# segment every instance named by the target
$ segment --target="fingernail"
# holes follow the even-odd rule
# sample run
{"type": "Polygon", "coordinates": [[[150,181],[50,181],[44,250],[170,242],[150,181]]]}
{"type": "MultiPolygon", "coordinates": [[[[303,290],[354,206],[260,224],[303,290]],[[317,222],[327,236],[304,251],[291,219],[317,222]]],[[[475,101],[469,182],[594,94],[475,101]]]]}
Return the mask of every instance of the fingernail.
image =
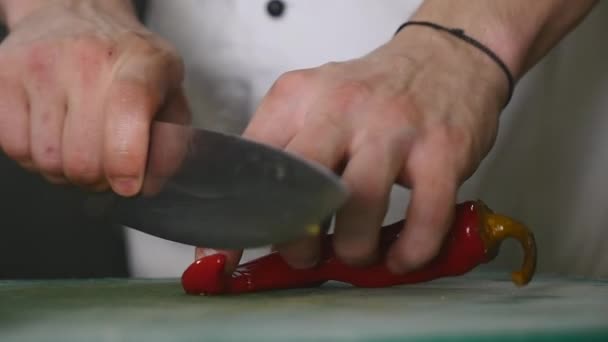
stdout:
{"type": "Polygon", "coordinates": [[[138,178],[134,177],[119,177],[112,179],[112,186],[116,192],[122,195],[126,196],[130,196],[134,195],[138,192],[139,182],[138,178]]]}
{"type": "Polygon", "coordinates": [[[410,271],[414,268],[413,265],[408,264],[407,261],[403,260],[403,257],[399,256],[394,252],[390,252],[388,256],[386,261],[387,267],[391,273],[398,275],[404,274],[410,271]]]}
{"type": "Polygon", "coordinates": [[[197,259],[197,260],[204,257],[214,255],[219,253],[218,251],[213,249],[207,248],[196,248],[195,253],[195,259],[197,259]]]}
{"type": "Polygon", "coordinates": [[[219,254],[219,251],[215,250],[216,249],[204,248],[203,251],[205,256],[209,256],[219,254]]]}
{"type": "Polygon", "coordinates": [[[389,258],[386,262],[387,263],[387,267],[390,272],[397,275],[405,273],[406,270],[404,269],[400,263],[393,259],[389,258]]]}
{"type": "Polygon", "coordinates": [[[285,261],[293,268],[296,269],[309,269],[314,267],[318,264],[320,260],[319,256],[315,254],[310,254],[312,255],[301,256],[294,258],[293,257],[285,261]]]}
{"type": "Polygon", "coordinates": [[[396,275],[402,275],[409,272],[411,268],[395,260],[389,259],[387,262],[387,267],[390,272],[396,275]]]}

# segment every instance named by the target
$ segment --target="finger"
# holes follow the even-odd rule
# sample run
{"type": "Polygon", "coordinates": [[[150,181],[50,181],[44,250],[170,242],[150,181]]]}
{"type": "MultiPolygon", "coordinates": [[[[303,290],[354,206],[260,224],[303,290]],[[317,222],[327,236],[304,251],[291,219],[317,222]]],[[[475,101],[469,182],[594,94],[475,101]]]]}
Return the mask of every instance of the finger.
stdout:
{"type": "Polygon", "coordinates": [[[321,249],[319,236],[312,236],[299,239],[294,241],[274,245],[274,249],[281,254],[282,258],[294,269],[306,269],[311,268],[317,265],[320,259],[321,249]]]}
{"type": "Polygon", "coordinates": [[[281,148],[287,145],[290,140],[292,140],[298,130],[303,124],[299,121],[305,116],[298,114],[306,108],[305,96],[301,96],[300,90],[307,84],[310,73],[303,70],[299,70],[286,73],[279,77],[270,89],[260,104],[248,125],[243,133],[243,137],[262,143],[281,148]]]}
{"type": "Polygon", "coordinates": [[[226,255],[225,274],[230,275],[232,274],[239,264],[244,250],[219,250],[197,247],[195,250],[195,261],[203,257],[209,256],[217,254],[221,254],[226,255]]]}
{"type": "Polygon", "coordinates": [[[62,150],[63,129],[67,106],[65,96],[54,89],[45,89],[45,94],[39,92],[34,90],[29,97],[37,100],[31,101],[30,130],[30,136],[31,150],[33,162],[46,179],[55,184],[63,184],[68,182],[63,173],[62,150]]]}
{"type": "Polygon", "coordinates": [[[182,125],[190,125],[192,122],[192,113],[183,88],[179,87],[171,92],[167,97],[163,107],[159,113],[157,113],[156,120],[166,122],[182,125]]]}
{"type": "Polygon", "coordinates": [[[391,189],[398,175],[402,161],[402,150],[407,147],[405,139],[382,140],[378,139],[362,146],[350,159],[343,174],[343,179],[350,191],[350,197],[348,201],[339,211],[336,217],[334,244],[336,254],[343,262],[355,266],[364,266],[373,262],[378,256],[378,245],[380,229],[388,208],[391,189]]]}
{"type": "Polygon", "coordinates": [[[169,94],[180,88],[184,77],[184,68],[182,60],[173,51],[150,45],[148,40],[133,40],[130,52],[123,54],[127,60],[115,64],[116,68],[112,72],[112,81],[107,89],[104,108],[105,116],[103,147],[103,164],[105,176],[112,188],[117,194],[128,197],[138,194],[141,189],[148,156],[149,140],[151,122],[160,111],[164,104],[169,94]]]}
{"type": "Polygon", "coordinates": [[[458,179],[451,171],[444,159],[431,157],[428,162],[418,164],[416,172],[411,172],[412,192],[409,206],[407,212],[407,219],[401,235],[389,250],[387,265],[392,272],[403,273],[416,269],[427,263],[438,254],[443,240],[449,229],[456,200],[458,179]]]}
{"type": "Polygon", "coordinates": [[[124,196],[132,196],[138,193],[141,187],[148,154],[150,127],[152,121],[163,100],[164,94],[150,89],[137,82],[117,81],[109,89],[106,104],[105,130],[103,141],[103,163],[105,175],[113,190],[118,194],[124,196]]]}
{"type": "Polygon", "coordinates": [[[158,115],[158,120],[179,124],[171,129],[164,127],[153,127],[150,131],[150,145],[148,155],[147,167],[141,192],[145,195],[152,195],[158,193],[162,188],[165,183],[174,173],[178,171],[186,155],[191,137],[191,130],[187,127],[180,125],[189,123],[191,118],[190,110],[184,94],[181,87],[176,93],[170,96],[166,104],[166,108],[158,115]]]}
{"type": "MultiPolygon", "coordinates": [[[[341,163],[345,156],[346,150],[346,143],[348,140],[348,133],[344,128],[332,124],[323,116],[315,116],[309,123],[305,124],[303,128],[286,147],[285,150],[310,161],[315,162],[333,171],[341,163]],[[319,139],[319,137],[324,137],[324,139],[319,139]]],[[[290,266],[297,269],[309,268],[313,266],[318,262],[320,254],[320,249],[319,236],[314,237],[312,236],[290,242],[276,245],[276,249],[290,266]]]]}
{"type": "Polygon", "coordinates": [[[102,158],[101,149],[103,130],[101,129],[103,122],[102,111],[99,100],[93,95],[93,91],[87,92],[71,92],[67,102],[67,113],[64,119],[63,131],[61,145],[61,155],[63,166],[63,173],[70,183],[86,188],[91,189],[100,187],[103,181],[102,158]]]}
{"type": "Polygon", "coordinates": [[[65,177],[61,176],[56,177],[45,174],[43,174],[43,177],[50,183],[56,185],[64,185],[69,184],[69,182],[65,177]]]}
{"type": "Polygon", "coordinates": [[[282,108],[277,104],[269,104],[272,100],[264,100],[245,129],[242,135],[244,138],[275,147],[280,148],[284,147],[293,137],[297,129],[293,120],[285,120],[281,118],[286,116],[284,113],[289,112],[289,107],[282,108]]]}
{"type": "Polygon", "coordinates": [[[0,145],[7,156],[15,161],[25,168],[31,171],[35,170],[31,157],[30,147],[29,110],[29,102],[26,91],[22,86],[4,79],[0,79],[0,145]]]}

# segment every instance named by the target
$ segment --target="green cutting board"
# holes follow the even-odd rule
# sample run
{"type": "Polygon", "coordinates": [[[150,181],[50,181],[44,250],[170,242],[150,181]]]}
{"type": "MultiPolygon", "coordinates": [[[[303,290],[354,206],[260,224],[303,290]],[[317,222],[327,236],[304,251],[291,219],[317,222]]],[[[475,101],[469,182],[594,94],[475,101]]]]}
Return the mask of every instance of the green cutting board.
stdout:
{"type": "Polygon", "coordinates": [[[560,278],[538,277],[526,288],[516,288],[502,274],[472,273],[463,277],[443,279],[423,284],[377,289],[359,289],[338,283],[331,283],[316,289],[291,290],[222,297],[188,296],[184,294],[178,280],[126,280],[122,279],[24,282],[20,281],[0,282],[0,342],[23,341],[282,341],[528,341],[608,341],[608,283],[560,278]]]}

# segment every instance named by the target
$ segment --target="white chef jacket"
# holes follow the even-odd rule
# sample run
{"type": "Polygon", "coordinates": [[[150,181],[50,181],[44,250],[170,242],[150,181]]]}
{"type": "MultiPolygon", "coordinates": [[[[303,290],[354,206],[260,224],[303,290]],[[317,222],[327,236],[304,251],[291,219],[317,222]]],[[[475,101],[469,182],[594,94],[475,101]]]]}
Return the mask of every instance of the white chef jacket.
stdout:
{"type": "MultiPolygon", "coordinates": [[[[608,30],[608,3],[601,1],[592,14],[521,81],[511,103],[502,114],[498,139],[492,151],[475,174],[465,183],[460,192],[460,200],[481,198],[493,209],[526,222],[535,232],[539,250],[538,271],[588,277],[608,277],[608,82],[608,44],[603,37],[608,30]]],[[[280,17],[272,17],[267,10],[268,0],[151,0],[146,21],[150,28],[173,43],[182,55],[186,65],[186,91],[195,116],[193,125],[229,132],[241,132],[260,100],[279,75],[290,70],[313,67],[329,62],[356,58],[373,50],[391,38],[397,27],[409,18],[421,0],[282,0],[286,7],[280,17]]],[[[193,261],[193,248],[154,237],[126,228],[129,261],[132,274],[137,277],[176,277],[193,261]]],[[[498,258],[487,267],[509,269],[519,266],[521,254],[516,243],[506,242],[498,258]]],[[[385,223],[403,218],[409,198],[409,191],[395,187],[385,223]]],[[[266,253],[266,249],[246,250],[244,260],[266,253]]]]}

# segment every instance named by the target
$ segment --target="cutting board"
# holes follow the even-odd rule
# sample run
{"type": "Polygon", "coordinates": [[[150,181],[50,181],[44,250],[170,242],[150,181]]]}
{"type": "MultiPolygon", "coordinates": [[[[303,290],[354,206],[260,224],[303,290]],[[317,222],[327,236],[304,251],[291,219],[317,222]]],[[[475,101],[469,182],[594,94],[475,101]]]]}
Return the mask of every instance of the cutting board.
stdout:
{"type": "Polygon", "coordinates": [[[281,291],[222,297],[188,296],[183,292],[177,279],[154,280],[118,279],[57,281],[14,281],[0,282],[0,341],[248,341],[406,341],[411,340],[434,341],[576,341],[608,341],[608,282],[538,276],[527,288],[515,288],[505,275],[484,272],[453,278],[446,278],[423,284],[377,289],[358,289],[339,283],[330,283],[320,288],[281,291]]]}

